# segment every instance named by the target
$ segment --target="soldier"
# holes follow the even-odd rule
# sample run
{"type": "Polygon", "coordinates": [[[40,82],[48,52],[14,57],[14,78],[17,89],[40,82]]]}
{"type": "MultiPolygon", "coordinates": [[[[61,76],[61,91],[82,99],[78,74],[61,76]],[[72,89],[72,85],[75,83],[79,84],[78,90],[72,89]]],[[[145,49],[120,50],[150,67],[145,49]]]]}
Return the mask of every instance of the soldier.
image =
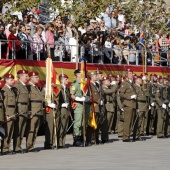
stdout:
{"type": "Polygon", "coordinates": [[[14,127],[14,123],[16,112],[16,93],[15,95],[16,89],[15,91],[13,86],[14,84],[14,76],[11,74],[5,74],[4,77],[5,85],[2,89],[2,93],[4,106],[5,110],[5,121],[3,125],[3,126],[5,130],[5,137],[3,141],[2,142],[1,151],[2,155],[10,155],[15,153],[13,152],[12,152],[10,148],[11,144],[11,140],[13,135],[14,127]]]}
{"type": "Polygon", "coordinates": [[[150,106],[150,102],[149,104],[150,100],[149,88],[148,75],[149,74],[145,73],[143,75],[143,72],[140,76],[142,77],[143,83],[142,82],[143,89],[145,93],[147,102],[148,105],[144,116],[143,119],[141,126],[141,130],[140,131],[142,137],[144,135],[149,133],[147,131],[148,117],[148,113],[151,107],[150,106]]]}
{"type": "Polygon", "coordinates": [[[123,142],[129,142],[130,140],[130,136],[131,130],[130,132],[133,115],[136,107],[136,94],[133,85],[133,71],[129,69],[126,70],[126,77],[128,78],[121,83],[120,92],[120,97],[122,98],[123,104],[124,116],[123,133],[123,142]]]}
{"type": "Polygon", "coordinates": [[[158,82],[155,96],[155,100],[157,104],[156,111],[157,109],[157,138],[162,138],[166,137],[164,135],[164,131],[166,116],[165,117],[167,107],[165,103],[164,103],[167,98],[167,90],[165,86],[164,85],[164,81],[162,76],[159,76],[159,78],[158,82]]]}
{"type": "Polygon", "coordinates": [[[28,114],[29,95],[29,94],[28,90],[26,86],[26,82],[28,81],[28,71],[26,70],[19,70],[17,73],[18,78],[18,82],[13,86],[17,89],[17,108],[16,108],[19,115],[16,119],[15,123],[14,132],[14,152],[17,153],[24,153],[24,152],[21,146],[23,137],[24,137],[24,134],[27,122],[28,114]]]}
{"type": "Polygon", "coordinates": [[[30,115],[31,119],[28,136],[26,143],[27,143],[27,152],[37,152],[40,151],[34,148],[34,147],[36,140],[37,135],[40,124],[40,116],[44,115],[43,114],[43,105],[44,97],[39,89],[36,84],[38,83],[39,79],[38,72],[30,72],[29,75],[30,79],[28,84],[27,87],[30,95],[29,108],[31,113],[30,115]]]}
{"type": "Polygon", "coordinates": [[[61,85],[61,89],[59,93],[59,100],[58,105],[59,109],[58,126],[57,132],[58,130],[57,136],[58,144],[58,148],[61,149],[68,148],[65,145],[66,136],[69,120],[70,109],[70,94],[69,90],[66,86],[68,85],[68,76],[65,74],[61,74],[59,77],[59,78],[61,85]]]}
{"type": "Polygon", "coordinates": [[[74,120],[75,122],[73,128],[73,140],[74,138],[73,146],[83,146],[83,138],[82,140],[83,130],[82,122],[83,117],[81,116],[83,116],[82,111],[83,113],[83,102],[86,102],[87,100],[87,98],[83,96],[83,91],[82,91],[80,86],[81,80],[81,73],[79,69],[78,69],[74,71],[74,75],[76,76],[76,80],[71,84],[70,89],[71,98],[74,103],[74,106],[72,107],[74,110],[74,120]]]}
{"type": "MultiPolygon", "coordinates": [[[[56,84],[52,84],[52,103],[51,103],[47,105],[47,104],[46,102],[47,107],[46,105],[46,111],[45,118],[46,122],[45,127],[45,136],[44,149],[53,149],[55,148],[54,143],[54,137],[58,137],[53,135],[57,135],[58,134],[54,134],[54,121],[56,121],[57,116],[55,115],[59,114],[58,102],[58,98],[60,90],[61,90],[61,86],[56,84]]],[[[56,129],[57,131],[57,128],[56,129]]]]}
{"type": "MultiPolygon", "coordinates": [[[[115,110],[115,98],[116,86],[110,86],[110,81],[108,77],[103,77],[102,84],[102,88],[104,95],[104,101],[106,110],[106,114],[105,112],[107,119],[107,120],[105,124],[106,124],[104,128],[108,127],[107,129],[108,133],[110,128],[111,129],[113,121],[115,110]]],[[[105,139],[103,140],[107,140],[109,139],[105,139]]],[[[105,128],[104,130],[106,130],[105,128]]]]}
{"type": "Polygon", "coordinates": [[[146,111],[148,106],[145,92],[144,91],[142,88],[142,77],[140,76],[135,76],[134,78],[135,82],[134,87],[137,95],[136,108],[136,113],[134,122],[133,127],[133,129],[132,129],[134,133],[133,134],[133,139],[136,140],[140,141],[144,140],[144,139],[140,137],[140,135],[141,125],[146,111]]]}
{"type": "Polygon", "coordinates": [[[157,75],[155,74],[151,74],[150,77],[149,89],[150,95],[149,94],[150,98],[150,105],[151,107],[149,119],[149,134],[153,135],[154,133],[155,135],[156,127],[155,123],[156,121],[156,111],[157,103],[155,101],[155,97],[157,86],[157,75]]]}

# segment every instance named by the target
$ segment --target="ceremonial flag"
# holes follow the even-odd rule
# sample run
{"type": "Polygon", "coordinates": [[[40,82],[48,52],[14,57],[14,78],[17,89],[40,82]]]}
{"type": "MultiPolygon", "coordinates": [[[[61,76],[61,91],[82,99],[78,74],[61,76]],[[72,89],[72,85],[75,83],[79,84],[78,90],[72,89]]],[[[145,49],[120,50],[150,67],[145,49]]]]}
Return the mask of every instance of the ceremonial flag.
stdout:
{"type": "Polygon", "coordinates": [[[93,97],[93,95],[90,83],[90,79],[88,79],[88,82],[91,94],[91,99],[92,103],[91,108],[90,119],[88,125],[93,128],[96,129],[97,129],[97,125],[95,117],[95,105],[93,97]]]}
{"type": "Polygon", "coordinates": [[[81,58],[80,60],[80,64],[81,78],[81,82],[80,86],[82,91],[83,91],[84,95],[86,95],[88,90],[88,87],[87,82],[85,78],[86,78],[86,63],[84,58],[81,58]]]}

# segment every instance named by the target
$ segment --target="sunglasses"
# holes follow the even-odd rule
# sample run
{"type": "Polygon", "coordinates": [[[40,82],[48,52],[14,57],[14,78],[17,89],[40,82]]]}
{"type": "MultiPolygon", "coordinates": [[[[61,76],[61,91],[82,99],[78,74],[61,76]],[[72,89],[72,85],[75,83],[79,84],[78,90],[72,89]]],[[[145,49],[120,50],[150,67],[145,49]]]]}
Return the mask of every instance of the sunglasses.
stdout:
{"type": "Polygon", "coordinates": [[[35,24],[38,22],[31,22],[35,24]]]}
{"type": "Polygon", "coordinates": [[[32,30],[30,29],[25,29],[28,30],[32,30]]]}
{"type": "Polygon", "coordinates": [[[24,18],[28,18],[26,15],[24,18]]]}

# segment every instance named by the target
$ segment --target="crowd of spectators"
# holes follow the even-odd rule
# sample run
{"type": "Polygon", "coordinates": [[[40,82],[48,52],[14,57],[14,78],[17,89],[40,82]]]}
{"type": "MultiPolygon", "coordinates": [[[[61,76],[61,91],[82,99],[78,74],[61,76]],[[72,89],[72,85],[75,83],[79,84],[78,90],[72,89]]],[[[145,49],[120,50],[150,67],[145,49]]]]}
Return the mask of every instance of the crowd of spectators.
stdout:
{"type": "MultiPolygon", "coordinates": [[[[21,15],[12,15],[9,21],[0,14],[0,29],[1,51],[1,58],[6,59],[10,59],[14,58],[18,59],[41,60],[45,60],[49,54],[54,61],[72,61],[72,45],[75,45],[76,35],[78,35],[78,42],[79,46],[84,48],[83,53],[80,49],[80,55],[83,55],[89,63],[99,63],[128,64],[136,65],[137,63],[142,64],[142,46],[139,42],[143,42],[143,32],[132,25],[132,21],[126,19],[126,14],[122,11],[115,8],[114,9],[107,7],[105,12],[101,14],[101,17],[97,17],[82,23],[80,27],[75,26],[74,22],[70,16],[57,15],[51,22],[46,23],[42,21],[39,16],[40,12],[37,7],[33,7],[22,12],[21,15]]],[[[147,61],[150,65],[152,60],[157,55],[156,51],[160,54],[159,46],[161,48],[161,57],[167,60],[169,55],[168,53],[170,45],[170,36],[165,33],[159,33],[155,35],[156,41],[151,40],[147,45],[148,52],[147,55],[147,61]]],[[[170,27],[170,19],[166,18],[167,27],[170,27]]],[[[167,65],[167,61],[160,64],[163,65],[167,65]]],[[[154,64],[159,65],[161,61],[158,61],[154,64]]],[[[156,60],[160,60],[160,56],[156,60]]]]}

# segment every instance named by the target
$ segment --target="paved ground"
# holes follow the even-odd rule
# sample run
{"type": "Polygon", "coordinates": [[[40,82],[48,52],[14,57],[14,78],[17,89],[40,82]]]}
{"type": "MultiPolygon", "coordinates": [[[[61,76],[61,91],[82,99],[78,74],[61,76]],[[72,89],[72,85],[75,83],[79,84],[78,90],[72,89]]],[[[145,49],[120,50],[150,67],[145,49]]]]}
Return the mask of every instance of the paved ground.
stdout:
{"type": "MultiPolygon", "coordinates": [[[[131,170],[170,170],[170,139],[158,139],[155,137],[147,137],[147,140],[143,142],[123,143],[120,138],[119,140],[116,135],[110,135],[111,143],[107,144],[82,148],[76,148],[71,146],[72,142],[72,136],[68,134],[67,139],[67,145],[70,146],[68,149],[52,150],[43,150],[44,135],[39,137],[38,136],[36,146],[42,150],[37,153],[31,153],[21,154],[6,156],[0,156],[0,170],[6,169],[11,170],[39,170],[37,169],[46,170],[124,170],[122,169],[131,170]]],[[[23,147],[24,149],[25,142],[24,140],[23,147]]]]}

